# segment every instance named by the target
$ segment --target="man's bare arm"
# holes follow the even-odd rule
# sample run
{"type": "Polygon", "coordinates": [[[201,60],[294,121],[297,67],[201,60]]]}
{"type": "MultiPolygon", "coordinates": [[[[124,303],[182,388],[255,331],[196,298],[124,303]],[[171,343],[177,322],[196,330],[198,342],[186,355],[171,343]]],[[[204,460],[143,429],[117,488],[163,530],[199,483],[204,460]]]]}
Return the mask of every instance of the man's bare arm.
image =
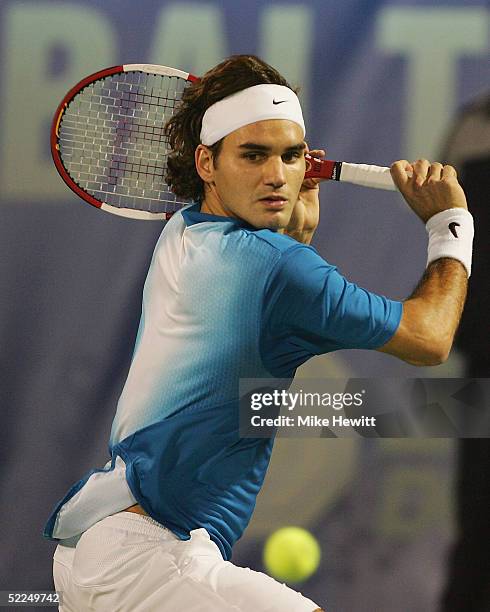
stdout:
{"type": "Polygon", "coordinates": [[[430,264],[419,284],[411,296],[404,303],[402,320],[397,331],[390,341],[378,350],[396,356],[413,365],[437,365],[445,361],[448,357],[464,306],[467,288],[467,271],[458,260],[444,258],[430,264]]]}
{"type": "MultiPolygon", "coordinates": [[[[436,365],[445,361],[449,354],[462,313],[466,297],[468,269],[457,259],[444,257],[431,262],[414,292],[404,303],[402,320],[393,338],[377,350],[391,354],[413,365],[436,365]]],[[[457,180],[456,172],[453,167],[421,160],[411,163],[403,160],[393,164],[391,171],[395,183],[409,205],[424,223],[439,213],[453,209],[467,209],[466,198],[462,189],[457,180]]]]}

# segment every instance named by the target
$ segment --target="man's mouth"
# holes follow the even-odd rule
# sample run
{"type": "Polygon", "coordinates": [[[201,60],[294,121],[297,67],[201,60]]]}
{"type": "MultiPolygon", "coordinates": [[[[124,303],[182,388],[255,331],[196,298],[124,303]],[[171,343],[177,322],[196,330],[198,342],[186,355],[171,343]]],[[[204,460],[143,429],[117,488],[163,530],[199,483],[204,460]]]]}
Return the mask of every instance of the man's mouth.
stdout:
{"type": "Polygon", "coordinates": [[[280,209],[287,205],[287,200],[284,196],[276,195],[272,195],[259,199],[267,208],[276,209],[280,209]]]}

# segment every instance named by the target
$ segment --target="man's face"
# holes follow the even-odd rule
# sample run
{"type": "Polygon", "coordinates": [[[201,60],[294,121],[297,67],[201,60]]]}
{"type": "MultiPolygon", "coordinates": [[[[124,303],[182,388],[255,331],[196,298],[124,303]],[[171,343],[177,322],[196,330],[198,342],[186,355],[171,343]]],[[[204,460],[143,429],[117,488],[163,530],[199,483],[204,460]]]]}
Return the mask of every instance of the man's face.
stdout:
{"type": "Polygon", "coordinates": [[[275,119],[257,122],[243,127],[225,137],[218,158],[212,165],[212,183],[204,201],[217,205],[217,212],[244,220],[256,228],[280,229],[287,226],[297,199],[305,174],[304,144],[301,127],[289,120],[275,119]]]}

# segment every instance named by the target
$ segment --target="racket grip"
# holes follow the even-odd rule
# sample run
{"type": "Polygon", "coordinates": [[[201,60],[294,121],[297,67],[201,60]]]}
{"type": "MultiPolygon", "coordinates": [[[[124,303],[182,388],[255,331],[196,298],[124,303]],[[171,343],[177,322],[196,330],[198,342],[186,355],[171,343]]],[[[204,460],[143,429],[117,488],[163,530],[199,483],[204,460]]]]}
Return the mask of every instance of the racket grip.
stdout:
{"type": "Polygon", "coordinates": [[[346,163],[348,162],[343,162],[341,168],[339,180],[343,182],[347,182],[368,187],[395,191],[397,190],[390,173],[390,168],[373,165],[346,163]]]}
{"type": "Polygon", "coordinates": [[[306,153],[307,170],[305,174],[305,178],[320,178],[346,182],[368,187],[396,191],[397,189],[390,174],[390,168],[373,165],[359,164],[328,160],[316,158],[306,153]]]}

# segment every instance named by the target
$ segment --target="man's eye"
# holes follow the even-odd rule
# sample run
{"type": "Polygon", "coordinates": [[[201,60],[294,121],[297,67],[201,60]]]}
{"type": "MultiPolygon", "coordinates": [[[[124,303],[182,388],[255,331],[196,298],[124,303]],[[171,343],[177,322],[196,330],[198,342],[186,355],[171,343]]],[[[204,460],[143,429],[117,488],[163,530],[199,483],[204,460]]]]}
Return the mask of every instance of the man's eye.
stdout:
{"type": "Polygon", "coordinates": [[[248,152],[250,153],[245,153],[244,156],[247,160],[252,161],[256,161],[262,158],[263,156],[263,154],[262,153],[254,152],[248,152]]]}
{"type": "Polygon", "coordinates": [[[300,158],[303,154],[298,151],[289,151],[291,152],[287,152],[282,155],[282,158],[284,162],[291,162],[296,160],[300,158]]]}

